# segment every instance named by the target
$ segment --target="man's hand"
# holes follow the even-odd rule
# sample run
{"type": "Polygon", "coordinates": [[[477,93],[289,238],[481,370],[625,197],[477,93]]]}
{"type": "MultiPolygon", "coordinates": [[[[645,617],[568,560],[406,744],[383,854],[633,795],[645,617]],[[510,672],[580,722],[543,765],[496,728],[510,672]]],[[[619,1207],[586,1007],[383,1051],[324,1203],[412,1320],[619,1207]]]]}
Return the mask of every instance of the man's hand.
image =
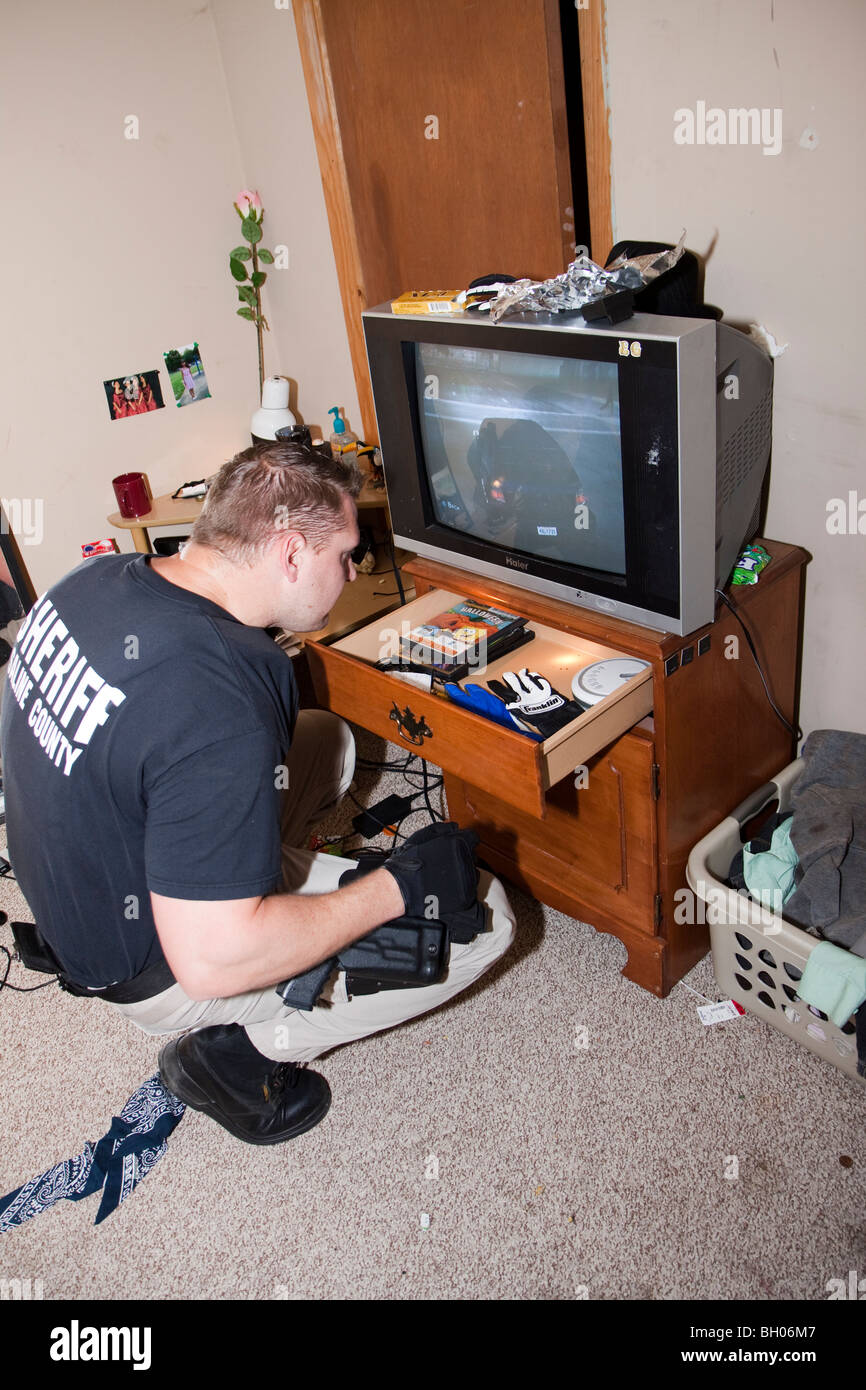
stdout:
{"type": "MultiPolygon", "coordinates": [[[[383,867],[398,883],[403,899],[403,911],[398,915],[447,921],[453,915],[458,915],[474,907],[477,901],[477,871],[474,860],[474,851],[479,837],[474,831],[462,830],[453,822],[432,824],[415,833],[390,855],[383,867]]],[[[367,871],[366,867],[345,873],[340,880],[341,884],[353,881],[367,871]]]]}

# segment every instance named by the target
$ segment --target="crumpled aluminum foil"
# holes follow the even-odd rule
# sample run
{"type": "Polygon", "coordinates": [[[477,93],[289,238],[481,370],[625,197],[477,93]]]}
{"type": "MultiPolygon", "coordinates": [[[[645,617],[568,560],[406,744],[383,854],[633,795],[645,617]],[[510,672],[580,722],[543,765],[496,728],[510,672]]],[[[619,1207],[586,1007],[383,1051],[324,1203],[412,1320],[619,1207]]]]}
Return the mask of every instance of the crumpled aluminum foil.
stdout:
{"type": "Polygon", "coordinates": [[[558,312],[573,311],[615,292],[627,289],[638,290],[675,265],[682,255],[686,234],[684,230],[677,247],[670,251],[649,253],[629,259],[621,256],[609,269],[602,268],[585,256],[577,257],[562,274],[542,282],[523,279],[503,286],[489,306],[490,319],[494,322],[509,314],[521,312],[558,312]]]}

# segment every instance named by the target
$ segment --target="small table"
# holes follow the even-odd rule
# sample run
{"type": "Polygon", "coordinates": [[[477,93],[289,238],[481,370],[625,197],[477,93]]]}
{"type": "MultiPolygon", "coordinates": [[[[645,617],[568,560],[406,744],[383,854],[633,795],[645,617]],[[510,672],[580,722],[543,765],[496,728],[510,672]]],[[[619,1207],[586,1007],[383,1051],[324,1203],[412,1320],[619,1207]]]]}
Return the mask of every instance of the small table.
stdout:
{"type": "MultiPolygon", "coordinates": [[[[107,516],[108,525],[117,529],[125,529],[131,532],[135,550],[142,553],[152,553],[148,530],[152,528],[193,524],[201,512],[202,498],[174,498],[168,493],[153,499],[152,509],[147,513],[137,518],[125,518],[118,511],[107,516]]],[[[375,488],[366,476],[361,492],[356,500],[357,510],[379,510],[383,513],[386,529],[389,525],[387,498],[384,488],[375,488]]]]}

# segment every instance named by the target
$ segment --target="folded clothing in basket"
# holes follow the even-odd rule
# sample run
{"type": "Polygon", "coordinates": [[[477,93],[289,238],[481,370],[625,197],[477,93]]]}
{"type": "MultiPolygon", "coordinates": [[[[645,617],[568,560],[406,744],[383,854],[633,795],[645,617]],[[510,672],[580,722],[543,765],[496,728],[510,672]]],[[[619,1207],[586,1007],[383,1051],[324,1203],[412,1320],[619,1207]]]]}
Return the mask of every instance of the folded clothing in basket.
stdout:
{"type": "Polygon", "coordinates": [[[799,998],[826,1013],[836,1026],[842,1027],[866,999],[866,960],[827,941],[820,941],[812,949],[797,988],[799,998]]]}
{"type": "MultiPolygon", "coordinates": [[[[789,825],[790,851],[797,861],[793,871],[794,890],[783,896],[784,918],[824,940],[813,949],[798,988],[798,996],[842,1026],[856,1009],[857,1074],[866,1078],[866,995],[858,993],[866,975],[866,734],[822,729],[811,734],[802,748],[803,769],[791,788],[790,801],[793,811],[768,818],[750,844],[736,855],[729,870],[728,885],[739,890],[745,888],[765,902],[766,888],[752,873],[785,870],[773,857],[780,828],[789,825]]],[[[782,859],[787,859],[789,851],[783,848],[782,859]]]]}
{"type": "Polygon", "coordinates": [[[866,735],[836,730],[819,730],[809,735],[802,749],[803,769],[790,791],[792,811],[769,818],[731,865],[728,882],[735,889],[746,889],[761,901],[779,902],[774,891],[781,891],[785,917],[799,927],[866,958],[866,735]],[[778,832],[789,821],[789,846],[778,832]],[[794,878],[787,875],[790,864],[794,878]]]}
{"type": "Polygon", "coordinates": [[[738,890],[745,888],[757,900],[765,904],[784,904],[794,891],[797,880],[798,856],[791,842],[792,814],[788,813],[771,816],[747,845],[739,852],[733,861],[729,873],[729,884],[738,890]]]}
{"type": "Polygon", "coordinates": [[[838,730],[818,730],[809,735],[802,750],[804,767],[791,792],[793,815],[791,838],[803,872],[796,891],[786,904],[785,917],[860,956],[866,956],[866,735],[838,730]]]}
{"type": "Polygon", "coordinates": [[[852,1013],[856,1011],[855,1018],[858,1074],[866,1078],[866,959],[826,941],[820,941],[812,950],[797,988],[800,999],[825,1013],[839,1028],[845,1024],[852,1013]]]}

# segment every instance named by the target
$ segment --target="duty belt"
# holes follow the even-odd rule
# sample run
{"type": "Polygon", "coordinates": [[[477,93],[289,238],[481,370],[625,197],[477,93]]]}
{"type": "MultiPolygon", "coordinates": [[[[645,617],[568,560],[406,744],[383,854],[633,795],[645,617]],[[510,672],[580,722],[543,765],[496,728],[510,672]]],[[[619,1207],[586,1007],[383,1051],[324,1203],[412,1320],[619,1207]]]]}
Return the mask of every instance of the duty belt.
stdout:
{"type": "Polygon", "coordinates": [[[113,1003],[123,1004],[140,1002],[161,993],[177,982],[164,958],[159,960],[131,979],[101,987],[85,986],[70,979],[52,948],[33,923],[10,922],[18,954],[25,967],[44,973],[56,974],[62,989],[76,997],[98,997],[113,1003]]]}
{"type": "Polygon", "coordinates": [[[59,980],[62,988],[73,995],[81,997],[97,997],[113,1003],[124,1004],[141,1002],[161,993],[177,982],[167,962],[163,959],[157,962],[128,981],[118,982],[105,987],[88,987],[72,981],[60,971],[59,980]]]}

